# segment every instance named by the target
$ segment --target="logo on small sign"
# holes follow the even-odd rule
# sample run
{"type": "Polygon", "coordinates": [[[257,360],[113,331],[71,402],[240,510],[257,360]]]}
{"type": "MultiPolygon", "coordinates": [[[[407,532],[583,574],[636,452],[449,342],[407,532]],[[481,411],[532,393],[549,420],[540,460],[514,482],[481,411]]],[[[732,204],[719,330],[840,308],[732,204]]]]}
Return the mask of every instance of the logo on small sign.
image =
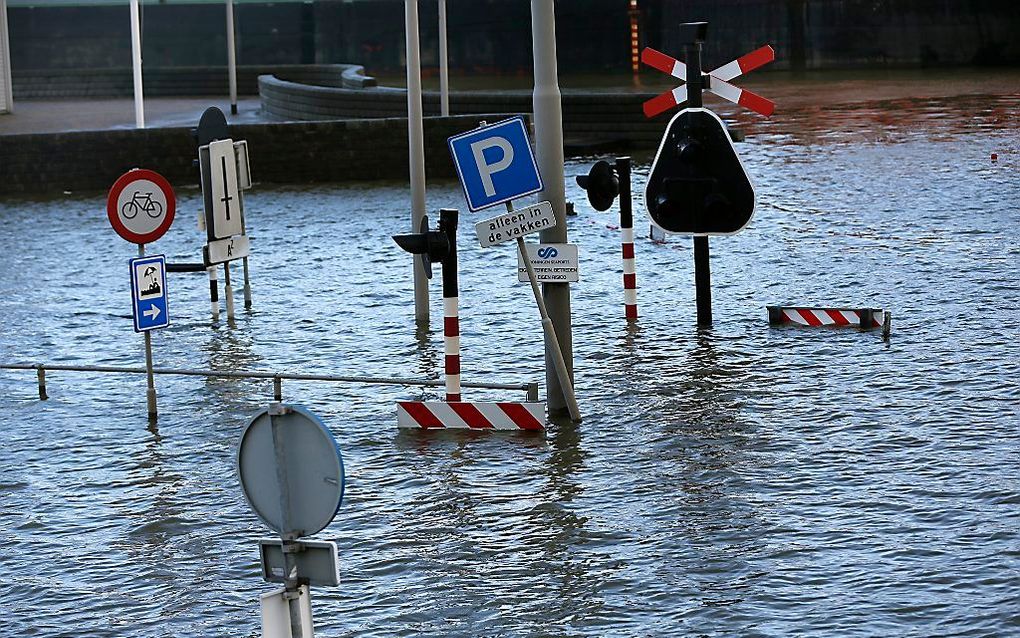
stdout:
{"type": "Polygon", "coordinates": [[[556,248],[550,246],[550,247],[543,248],[538,250],[537,253],[538,256],[543,259],[548,259],[555,258],[559,254],[556,248]]]}

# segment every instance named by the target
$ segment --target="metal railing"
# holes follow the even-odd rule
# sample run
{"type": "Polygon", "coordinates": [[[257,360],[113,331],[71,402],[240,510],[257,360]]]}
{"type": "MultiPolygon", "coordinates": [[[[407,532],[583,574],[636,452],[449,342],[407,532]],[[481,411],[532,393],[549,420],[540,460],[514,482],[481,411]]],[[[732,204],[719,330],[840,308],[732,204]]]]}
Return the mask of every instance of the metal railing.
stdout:
{"type": "MultiPolygon", "coordinates": [[[[444,387],[444,381],[438,380],[400,378],[396,377],[366,377],[322,374],[242,371],[193,370],[169,368],[154,368],[151,372],[155,375],[195,376],[213,378],[263,379],[273,380],[274,400],[282,401],[282,380],[316,381],[372,385],[391,385],[437,387],[444,387]]],[[[90,372],[128,374],[147,374],[146,368],[141,367],[65,365],[55,364],[16,364],[0,363],[0,369],[19,370],[35,370],[37,375],[40,400],[46,400],[48,396],[46,390],[46,371],[90,372]]],[[[528,401],[538,401],[538,383],[523,383],[509,384],[482,382],[462,382],[461,387],[469,388],[526,391],[528,401]]]]}

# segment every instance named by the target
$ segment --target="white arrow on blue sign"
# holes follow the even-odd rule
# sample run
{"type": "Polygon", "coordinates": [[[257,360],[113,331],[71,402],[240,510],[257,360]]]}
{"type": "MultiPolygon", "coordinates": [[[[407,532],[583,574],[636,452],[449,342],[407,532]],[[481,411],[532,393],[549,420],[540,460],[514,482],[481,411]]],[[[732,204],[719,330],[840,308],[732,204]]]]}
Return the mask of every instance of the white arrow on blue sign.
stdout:
{"type": "Polygon", "coordinates": [[[453,136],[448,139],[448,145],[470,209],[475,211],[541,191],[543,186],[535,158],[531,148],[525,123],[523,117],[516,117],[453,136]]]}
{"type": "Polygon", "coordinates": [[[134,327],[136,332],[143,332],[154,329],[164,328],[170,325],[165,272],[165,257],[160,255],[130,259],[130,264],[132,291],[134,327]]]}

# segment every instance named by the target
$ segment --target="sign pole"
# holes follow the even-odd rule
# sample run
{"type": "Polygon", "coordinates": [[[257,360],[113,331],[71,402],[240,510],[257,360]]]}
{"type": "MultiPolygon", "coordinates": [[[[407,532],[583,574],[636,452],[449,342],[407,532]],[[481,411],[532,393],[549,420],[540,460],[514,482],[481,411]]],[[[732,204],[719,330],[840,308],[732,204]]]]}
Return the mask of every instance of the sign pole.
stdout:
{"type": "MultiPolygon", "coordinates": [[[[151,331],[145,330],[144,336],[146,363],[147,387],[147,402],[148,416],[151,421],[155,421],[158,415],[157,411],[156,392],[154,385],[154,379],[152,355],[151,331]]],[[[138,257],[145,257],[145,248],[143,242],[138,245],[138,257]]]]}
{"type": "MultiPolygon", "coordinates": [[[[709,241],[707,235],[694,235],[694,253],[697,323],[698,327],[709,327],[712,323],[710,259],[709,241]]],[[[701,56],[702,45],[697,36],[693,36],[690,41],[684,44],[686,62],[688,69],[687,77],[688,101],[688,108],[703,108],[702,92],[703,88],[701,56]]]]}
{"type": "Polygon", "coordinates": [[[441,105],[441,114],[444,118],[450,115],[449,102],[449,85],[447,35],[447,23],[446,0],[438,0],[439,28],[439,62],[441,105]]]}
{"type": "Polygon", "coordinates": [[[131,0],[130,8],[133,77],[136,128],[145,128],[143,97],[142,74],[141,30],[140,23],[139,0],[131,0]]]}
{"type": "MultiPolygon", "coordinates": [[[[558,381],[563,394],[565,405],[572,420],[580,423],[581,418],[572,383],[571,377],[562,353],[557,336],[557,332],[549,315],[546,303],[541,293],[534,268],[528,255],[523,237],[519,236],[516,240],[518,249],[525,266],[540,314],[545,337],[547,361],[551,358],[553,365],[555,377],[558,381]]],[[[507,201],[506,208],[509,213],[514,213],[513,205],[507,201]]],[[[547,378],[550,376],[547,369],[547,378]]]]}
{"type": "MultiPolygon", "coordinates": [[[[559,86],[558,88],[554,0],[531,0],[534,71],[533,105],[535,130],[535,148],[539,170],[545,186],[538,197],[551,203],[558,223],[552,228],[541,231],[540,241],[544,243],[567,243],[562,112],[559,86]]],[[[561,413],[568,406],[567,391],[550,364],[550,359],[558,356],[564,363],[568,381],[573,375],[571,309],[569,283],[545,283],[543,289],[550,319],[558,337],[558,355],[553,354],[553,342],[546,340],[546,378],[550,413],[561,413]]],[[[525,254],[525,263],[531,263],[525,254]]]]}
{"type": "Polygon", "coordinates": [[[638,319],[637,306],[636,279],[632,204],[631,189],[631,157],[620,157],[614,162],[619,183],[620,219],[623,266],[623,272],[625,315],[626,320],[631,321],[638,319]]]}
{"type": "MultiPolygon", "coordinates": [[[[406,65],[408,116],[409,158],[411,201],[411,232],[418,232],[425,214],[425,182],[423,122],[419,38],[419,24],[417,6],[417,0],[405,0],[406,65]]],[[[418,259],[413,259],[413,268],[415,312],[416,321],[420,324],[429,324],[429,306],[428,283],[423,267],[418,259]]]]}
{"type": "Polygon", "coordinates": [[[226,7],[227,52],[228,60],[229,89],[230,93],[231,113],[235,115],[238,113],[237,102],[236,48],[235,43],[234,14],[234,4],[233,0],[226,0],[226,7]]]}
{"type": "Polygon", "coordinates": [[[219,321],[219,302],[218,295],[217,272],[217,267],[215,264],[207,268],[210,286],[210,298],[212,321],[219,321]]]}
{"type": "Polygon", "coordinates": [[[224,263],[224,286],[225,302],[227,314],[227,321],[234,321],[234,305],[233,294],[230,276],[230,261],[224,263]]]}
{"type": "Polygon", "coordinates": [[[458,211],[454,209],[441,209],[439,227],[446,234],[449,244],[449,249],[442,262],[442,277],[444,320],[444,362],[446,402],[461,402],[461,370],[459,316],[459,290],[457,266],[456,231],[458,220],[458,211]]]}

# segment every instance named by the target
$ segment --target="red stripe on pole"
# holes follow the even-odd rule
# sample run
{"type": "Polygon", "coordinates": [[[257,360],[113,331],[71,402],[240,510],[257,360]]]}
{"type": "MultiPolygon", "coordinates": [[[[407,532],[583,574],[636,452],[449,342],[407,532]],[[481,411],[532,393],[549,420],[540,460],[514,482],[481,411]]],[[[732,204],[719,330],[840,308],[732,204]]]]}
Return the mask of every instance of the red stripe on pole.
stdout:
{"type": "Polygon", "coordinates": [[[829,310],[827,309],[823,311],[834,321],[835,325],[848,325],[851,323],[846,318],[840,311],[836,310],[829,310]]]}
{"type": "Polygon", "coordinates": [[[740,67],[742,74],[760,67],[775,60],[775,53],[771,46],[766,45],[737,59],[737,62],[740,67]]]}
{"type": "Polygon", "coordinates": [[[635,304],[625,304],[625,319],[638,319],[637,307],[635,304]]]}
{"type": "Polygon", "coordinates": [[[459,318],[455,316],[453,317],[444,317],[444,336],[449,337],[459,336],[459,318]]]}
{"type": "Polygon", "coordinates": [[[449,406],[471,429],[491,429],[495,426],[471,403],[456,403],[449,406]]]}
{"type": "Polygon", "coordinates": [[[622,253],[624,259],[633,259],[635,255],[634,252],[634,243],[622,243],[622,253]]]}
{"type": "Polygon", "coordinates": [[[644,64],[668,74],[672,74],[674,66],[677,60],[672,57],[651,48],[646,48],[641,51],[641,60],[644,64]]]}
{"type": "Polygon", "coordinates": [[[772,115],[775,109],[775,105],[772,101],[757,95],[746,89],[742,89],[738,104],[767,117],[772,115]]]}
{"type": "Polygon", "coordinates": [[[646,117],[651,118],[660,114],[672,108],[677,105],[674,97],[672,91],[667,91],[643,103],[643,110],[646,117]]]}
{"type": "Polygon", "coordinates": [[[529,430],[539,430],[543,429],[543,424],[533,417],[523,405],[512,403],[497,403],[497,406],[517,424],[519,428],[529,430]]]}
{"type": "Polygon", "coordinates": [[[438,417],[429,410],[426,406],[419,402],[397,402],[421,428],[442,428],[444,427],[438,417]]]}
{"type": "Polygon", "coordinates": [[[631,273],[623,275],[624,287],[626,289],[636,289],[636,273],[631,273]]]}
{"type": "Polygon", "coordinates": [[[460,355],[445,355],[445,373],[449,375],[455,375],[460,374],[460,355]]]}

